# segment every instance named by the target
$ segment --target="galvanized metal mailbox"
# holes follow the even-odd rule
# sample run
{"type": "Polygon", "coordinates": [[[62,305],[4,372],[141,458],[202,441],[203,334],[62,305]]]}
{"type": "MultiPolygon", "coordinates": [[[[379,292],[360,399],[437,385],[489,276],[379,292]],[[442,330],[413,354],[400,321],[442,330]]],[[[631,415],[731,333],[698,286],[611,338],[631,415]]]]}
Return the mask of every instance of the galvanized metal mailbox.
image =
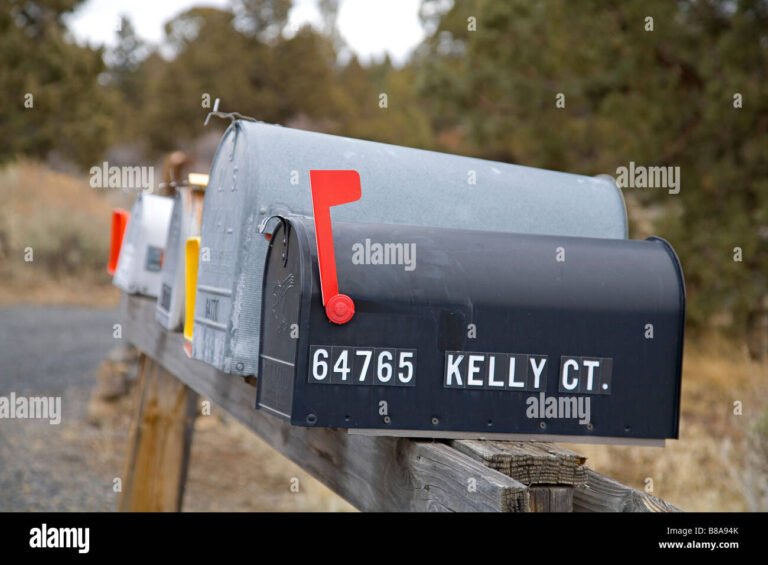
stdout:
{"type": "Polygon", "coordinates": [[[610,178],[580,176],[303,131],[237,119],[225,134],[212,164],[210,184],[206,193],[200,244],[208,259],[200,262],[192,355],[226,372],[247,375],[257,373],[262,305],[261,285],[268,241],[258,232],[268,218],[275,215],[312,215],[309,169],[356,169],[364,181],[366,197],[333,213],[335,221],[374,222],[611,239],[626,239],[627,229],[626,212],[621,192],[610,178]]]}
{"type": "Polygon", "coordinates": [[[168,330],[175,331],[180,329],[184,320],[185,298],[185,251],[187,238],[199,236],[202,218],[204,190],[207,185],[207,175],[189,175],[189,181],[184,185],[176,187],[170,223],[166,242],[162,273],[162,281],[157,303],[156,314],[157,321],[168,330]]]}
{"type": "Polygon", "coordinates": [[[336,290],[353,300],[353,317],[337,321],[322,298],[333,261],[319,268],[318,248],[322,242],[310,218],[282,218],[270,239],[264,281],[257,406],[301,426],[334,427],[379,434],[439,437],[493,437],[497,434],[557,438],[579,436],[579,441],[609,440],[624,443],[659,443],[678,434],[685,298],[681,266],[670,244],[658,238],[639,241],[429,228],[421,226],[333,223],[336,290]]]}
{"type": "Polygon", "coordinates": [[[154,297],[158,297],[161,281],[161,271],[165,244],[172,208],[173,200],[170,198],[141,193],[134,203],[122,243],[113,283],[125,292],[142,294],[154,297]]]}

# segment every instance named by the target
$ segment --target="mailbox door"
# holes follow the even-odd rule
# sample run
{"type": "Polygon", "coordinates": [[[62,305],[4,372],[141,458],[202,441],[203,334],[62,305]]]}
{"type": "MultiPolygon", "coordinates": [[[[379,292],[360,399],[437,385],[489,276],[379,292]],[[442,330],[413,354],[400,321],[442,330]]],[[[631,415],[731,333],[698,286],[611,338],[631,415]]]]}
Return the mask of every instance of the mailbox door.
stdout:
{"type": "MultiPolygon", "coordinates": [[[[290,418],[293,404],[294,378],[301,334],[309,330],[306,321],[302,327],[301,308],[308,309],[311,292],[311,278],[307,264],[302,258],[296,246],[293,252],[289,252],[291,240],[295,244],[296,234],[289,223],[283,221],[273,235],[269,245],[272,250],[268,258],[266,269],[270,274],[263,289],[264,303],[262,350],[259,367],[260,381],[258,392],[258,406],[278,416],[290,418]]],[[[299,237],[306,235],[300,231],[299,237]]]]}
{"type": "Polygon", "coordinates": [[[167,329],[175,331],[180,329],[184,320],[185,292],[185,277],[184,264],[186,240],[191,237],[199,236],[202,216],[203,192],[186,187],[179,187],[175,195],[164,255],[161,286],[157,304],[156,318],[160,324],[167,329]]]}
{"type": "Polygon", "coordinates": [[[163,265],[161,286],[156,309],[156,319],[165,328],[172,331],[177,330],[181,322],[180,309],[181,311],[180,294],[183,298],[183,288],[179,283],[184,281],[183,272],[183,243],[187,239],[183,237],[182,228],[184,209],[183,194],[181,190],[176,190],[165,249],[165,253],[163,265]]]}

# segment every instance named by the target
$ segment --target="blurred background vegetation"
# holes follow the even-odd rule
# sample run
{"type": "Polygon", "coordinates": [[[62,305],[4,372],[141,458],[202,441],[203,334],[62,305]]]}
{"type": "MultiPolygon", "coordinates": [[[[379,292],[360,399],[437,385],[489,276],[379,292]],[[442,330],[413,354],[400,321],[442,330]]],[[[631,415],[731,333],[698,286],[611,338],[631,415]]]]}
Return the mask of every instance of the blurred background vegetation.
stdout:
{"type": "Polygon", "coordinates": [[[387,57],[364,65],[355,57],[340,63],[341,37],[335,26],[339,0],[320,0],[323,25],[284,33],[292,0],[233,0],[229,9],[193,8],[165,23],[167,55],[140,40],[129,19],[123,18],[113,47],[96,49],[74,43],[63,19],[83,0],[0,0],[0,95],[0,162],[24,156],[86,170],[106,157],[117,164],[159,159],[165,151],[190,148],[205,135],[217,140],[222,122],[203,128],[203,119],[216,97],[223,107],[270,122],[411,146],[428,148],[583,174],[613,174],[628,163],[681,166],[681,193],[673,196],[662,189],[625,189],[635,237],[654,231],[670,240],[681,255],[689,294],[689,327],[695,330],[714,324],[739,337],[755,329],[766,309],[768,250],[768,3],[764,0],[648,0],[643,2],[546,0],[541,2],[472,0],[422,0],[422,20],[430,33],[406,63],[395,67],[387,57]],[[34,94],[34,109],[25,108],[25,93],[34,94]],[[388,108],[379,107],[379,94],[387,93],[388,108]],[[557,94],[565,94],[565,108],[555,106],[557,94]],[[647,16],[653,17],[653,32],[647,31],[647,16]],[[741,261],[733,260],[736,247],[741,248],[741,261]],[[734,107],[734,95],[741,95],[741,107],[734,107]]]}
{"type": "Polygon", "coordinates": [[[92,48],[75,43],[65,19],[83,0],[0,0],[0,303],[9,284],[11,302],[36,287],[41,271],[58,284],[44,286],[34,299],[59,301],[64,290],[91,281],[85,303],[99,302],[99,287],[116,295],[105,272],[111,206],[129,202],[131,194],[89,188],[87,170],[107,159],[111,165],[159,164],[170,150],[184,149],[203,173],[226,123],[214,119],[206,129],[202,123],[216,97],[223,109],[290,126],[589,175],[611,173],[628,164],[681,167],[681,191],[674,196],[663,189],[625,189],[633,238],[656,234],[670,240],[682,258],[688,293],[688,337],[683,383],[682,438],[662,453],[635,448],[583,448],[595,466],[641,488],[648,474],[656,478],[659,494],[688,509],[768,509],[766,358],[768,337],[768,0],[579,0],[456,0],[421,0],[426,39],[402,65],[384,58],[367,62],[340,56],[345,48],[336,24],[339,0],[318,0],[323,24],[286,31],[291,0],[232,0],[228,9],[193,8],[165,23],[165,50],[143,42],[125,17],[110,48],[92,48]],[[35,250],[35,271],[22,259],[28,246],[35,250]],[[745,419],[734,418],[734,401],[745,401],[745,419]],[[25,106],[27,92],[34,95],[33,108],[25,106]],[[387,108],[379,106],[381,93],[387,95],[387,108]],[[565,108],[554,104],[563,93],[565,108]]]}

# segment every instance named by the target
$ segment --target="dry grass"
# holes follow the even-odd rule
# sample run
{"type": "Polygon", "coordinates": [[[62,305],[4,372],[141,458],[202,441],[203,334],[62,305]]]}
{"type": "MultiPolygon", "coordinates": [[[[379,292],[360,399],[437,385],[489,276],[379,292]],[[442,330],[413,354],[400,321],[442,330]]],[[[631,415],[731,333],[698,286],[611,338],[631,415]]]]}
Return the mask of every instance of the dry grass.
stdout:
{"type": "Polygon", "coordinates": [[[764,448],[768,440],[763,427],[768,409],[766,382],[768,373],[765,365],[750,360],[747,353],[729,341],[713,336],[686,345],[683,380],[680,440],[668,442],[664,449],[654,448],[581,445],[571,447],[587,456],[589,465],[601,472],[639,489],[652,488],[654,494],[687,511],[725,511],[766,510],[764,485],[766,481],[764,448]],[[734,402],[742,402],[742,415],[736,414],[734,402]]]}
{"type": "Polygon", "coordinates": [[[52,278],[31,276],[27,277],[17,274],[10,280],[6,279],[0,286],[0,306],[21,305],[57,305],[84,306],[96,308],[114,308],[119,304],[120,290],[108,283],[103,283],[92,281],[85,281],[76,277],[63,277],[52,278]]]}
{"type": "Polygon", "coordinates": [[[108,252],[112,208],[129,200],[129,196],[118,191],[107,191],[90,187],[87,178],[54,172],[39,164],[23,161],[0,169],[0,198],[3,204],[0,208],[0,303],[53,303],[106,305],[115,303],[118,295],[110,289],[110,279],[105,269],[108,252]],[[32,261],[28,260],[28,249],[32,249],[32,261]]]}
{"type": "Polygon", "coordinates": [[[249,430],[230,418],[210,416],[197,418],[188,479],[185,492],[184,511],[264,511],[345,512],[354,511],[353,507],[298,466],[270,447],[249,430]]]}

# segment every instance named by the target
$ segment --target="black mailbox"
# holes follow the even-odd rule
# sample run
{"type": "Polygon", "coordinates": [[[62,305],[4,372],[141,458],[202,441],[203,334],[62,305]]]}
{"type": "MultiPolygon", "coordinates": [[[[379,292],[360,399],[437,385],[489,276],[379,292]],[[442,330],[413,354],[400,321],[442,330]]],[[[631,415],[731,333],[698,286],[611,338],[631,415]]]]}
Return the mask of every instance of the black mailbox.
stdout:
{"type": "Polygon", "coordinates": [[[332,323],[322,303],[314,223],[304,217],[280,219],[272,235],[265,271],[257,406],[299,425],[355,429],[364,433],[436,437],[571,436],[610,438],[623,443],[659,443],[678,434],[685,299],[681,267],[673,249],[662,238],[634,241],[516,234],[392,225],[334,223],[333,232],[339,290],[354,299],[354,315],[348,323],[332,323]]]}

